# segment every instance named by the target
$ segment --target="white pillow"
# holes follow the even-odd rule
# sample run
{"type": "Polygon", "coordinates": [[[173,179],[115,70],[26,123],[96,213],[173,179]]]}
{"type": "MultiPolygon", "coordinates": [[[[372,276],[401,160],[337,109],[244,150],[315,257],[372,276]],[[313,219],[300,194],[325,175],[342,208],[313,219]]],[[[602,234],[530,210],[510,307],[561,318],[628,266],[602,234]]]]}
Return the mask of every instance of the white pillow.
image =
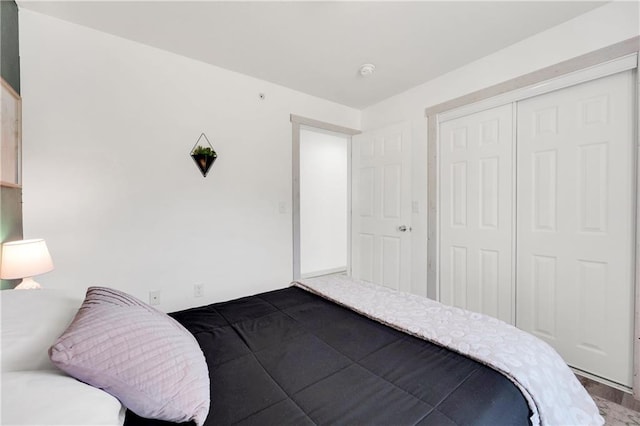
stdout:
{"type": "Polygon", "coordinates": [[[2,372],[2,398],[0,424],[7,425],[123,425],[125,409],[116,398],[103,391],[90,386],[70,377],[59,371],[41,371],[2,372]]]}
{"type": "Polygon", "coordinates": [[[57,369],[49,360],[48,349],[65,330],[72,320],[82,302],[82,298],[73,298],[58,290],[41,289],[39,290],[6,290],[0,291],[0,297],[1,337],[0,341],[1,355],[1,371],[39,370],[44,369],[57,369]]]}

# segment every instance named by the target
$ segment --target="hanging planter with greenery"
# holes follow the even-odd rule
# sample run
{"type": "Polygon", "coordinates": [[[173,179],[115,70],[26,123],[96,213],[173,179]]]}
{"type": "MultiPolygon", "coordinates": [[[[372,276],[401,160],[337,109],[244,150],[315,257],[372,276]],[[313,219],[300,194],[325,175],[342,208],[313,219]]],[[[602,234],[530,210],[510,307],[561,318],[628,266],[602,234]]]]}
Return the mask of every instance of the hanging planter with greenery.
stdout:
{"type": "Polygon", "coordinates": [[[217,158],[217,154],[211,145],[204,133],[202,133],[191,152],[191,156],[204,177],[206,177],[211,167],[217,158]],[[205,141],[208,146],[199,145],[205,141]]]}

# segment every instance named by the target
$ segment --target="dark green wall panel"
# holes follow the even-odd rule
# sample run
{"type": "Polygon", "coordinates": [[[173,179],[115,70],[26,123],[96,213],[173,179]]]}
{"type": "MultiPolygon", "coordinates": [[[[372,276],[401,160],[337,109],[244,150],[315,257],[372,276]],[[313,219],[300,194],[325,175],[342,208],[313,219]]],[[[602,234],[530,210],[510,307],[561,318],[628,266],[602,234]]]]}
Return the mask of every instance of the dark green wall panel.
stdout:
{"type": "MultiPolygon", "coordinates": [[[[2,242],[22,239],[22,232],[23,228],[22,219],[22,189],[10,187],[0,186],[0,205],[1,209],[0,222],[0,238],[2,242]]],[[[0,280],[0,289],[13,288],[19,280],[0,280]]]]}
{"type": "MultiPolygon", "coordinates": [[[[18,8],[15,1],[0,0],[0,73],[2,77],[16,92],[20,93],[20,67],[18,25],[18,8]]],[[[22,206],[22,188],[0,186],[0,242],[23,239],[22,206]]],[[[12,288],[17,284],[18,280],[0,280],[0,289],[12,288]]]]}
{"type": "Polygon", "coordinates": [[[19,56],[18,19],[18,8],[14,0],[10,1],[0,0],[0,73],[6,82],[10,84],[17,93],[20,93],[20,60],[19,56]]]}

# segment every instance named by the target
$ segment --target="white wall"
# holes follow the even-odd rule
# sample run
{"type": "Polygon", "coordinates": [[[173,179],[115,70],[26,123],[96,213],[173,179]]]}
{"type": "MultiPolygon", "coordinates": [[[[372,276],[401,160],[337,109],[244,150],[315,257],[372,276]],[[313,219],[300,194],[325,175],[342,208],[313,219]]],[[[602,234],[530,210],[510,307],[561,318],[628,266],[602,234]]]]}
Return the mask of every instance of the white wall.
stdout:
{"type": "Polygon", "coordinates": [[[301,274],[307,274],[339,269],[346,269],[347,263],[348,229],[348,159],[349,137],[324,132],[300,129],[300,224],[301,256],[301,274]]]}
{"type": "Polygon", "coordinates": [[[616,1],[361,111],[351,109],[258,80],[22,9],[20,13],[20,39],[23,92],[24,220],[25,238],[46,237],[57,269],[39,279],[45,286],[80,291],[90,285],[108,285],[126,290],[145,300],[150,289],[162,290],[161,309],[168,310],[239,296],[285,285],[291,277],[291,113],[352,128],[368,130],[407,120],[413,124],[412,200],[417,201],[420,211],[413,214],[413,242],[412,291],[426,295],[427,143],[424,108],[638,35],[638,3],[616,1]],[[205,132],[220,155],[208,177],[202,178],[188,154],[200,133],[205,132]],[[205,299],[193,299],[193,284],[205,282],[205,299]],[[279,214],[280,201],[289,206],[286,214],[279,214]],[[264,102],[258,99],[259,92],[267,94],[264,102]]]}
{"type": "Polygon", "coordinates": [[[149,290],[161,290],[161,309],[168,311],[286,286],[292,277],[291,158],[291,113],[352,128],[360,128],[359,111],[153,48],[22,9],[20,13],[20,40],[23,92],[24,222],[25,236],[46,238],[57,269],[38,278],[44,286],[82,293],[90,284],[117,287],[147,301],[149,290]],[[219,156],[205,180],[188,154],[201,133],[205,132],[219,156]],[[205,283],[205,298],[193,298],[193,284],[205,283]],[[286,214],[279,213],[280,202],[286,203],[286,214]],[[263,102],[258,98],[261,92],[267,96],[263,102]]]}
{"type": "Polygon", "coordinates": [[[408,121],[412,123],[413,148],[412,179],[412,199],[418,202],[420,212],[413,214],[412,251],[412,292],[435,297],[435,283],[427,283],[427,123],[424,115],[425,108],[522,75],[636,36],[640,33],[638,2],[613,2],[577,17],[565,23],[538,34],[403,93],[365,109],[362,116],[362,131],[368,131],[393,123],[408,121]]]}

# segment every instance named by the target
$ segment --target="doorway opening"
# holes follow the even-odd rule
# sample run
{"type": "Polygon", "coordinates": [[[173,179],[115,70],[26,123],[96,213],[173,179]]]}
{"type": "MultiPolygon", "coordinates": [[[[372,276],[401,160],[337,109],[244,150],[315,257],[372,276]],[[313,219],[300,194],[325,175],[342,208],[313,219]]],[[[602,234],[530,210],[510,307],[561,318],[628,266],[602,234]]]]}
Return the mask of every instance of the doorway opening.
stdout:
{"type": "Polygon", "coordinates": [[[350,138],[346,135],[324,131],[304,126],[300,131],[300,268],[301,278],[348,271],[349,213],[349,152],[350,138]]]}
{"type": "Polygon", "coordinates": [[[351,174],[351,135],[359,133],[358,131],[298,117],[292,115],[293,134],[293,278],[297,279],[336,273],[350,273],[351,174]]]}

